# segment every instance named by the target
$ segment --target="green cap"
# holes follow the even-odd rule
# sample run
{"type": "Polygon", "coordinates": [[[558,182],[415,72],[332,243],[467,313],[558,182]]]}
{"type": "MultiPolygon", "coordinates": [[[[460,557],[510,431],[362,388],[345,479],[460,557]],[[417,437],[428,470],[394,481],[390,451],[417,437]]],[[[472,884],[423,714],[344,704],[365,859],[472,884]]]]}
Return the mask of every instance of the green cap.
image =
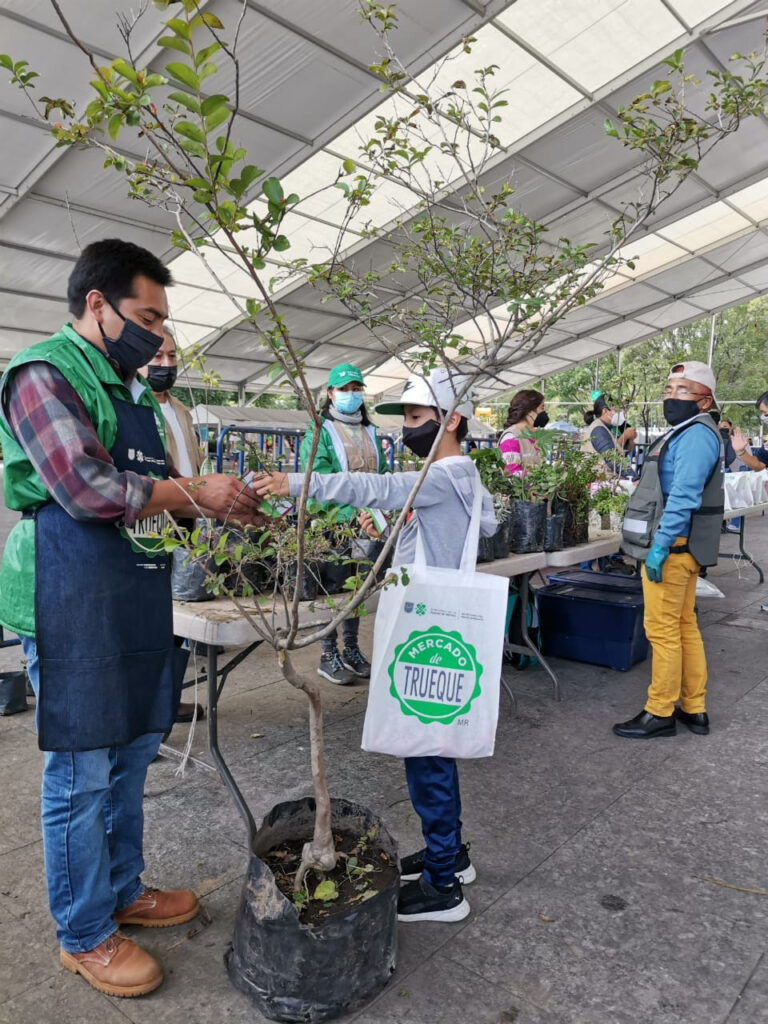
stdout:
{"type": "Polygon", "coordinates": [[[335,366],[330,370],[328,381],[328,387],[342,387],[351,382],[355,382],[364,383],[363,375],[359,368],[349,363],[343,363],[335,366]]]}

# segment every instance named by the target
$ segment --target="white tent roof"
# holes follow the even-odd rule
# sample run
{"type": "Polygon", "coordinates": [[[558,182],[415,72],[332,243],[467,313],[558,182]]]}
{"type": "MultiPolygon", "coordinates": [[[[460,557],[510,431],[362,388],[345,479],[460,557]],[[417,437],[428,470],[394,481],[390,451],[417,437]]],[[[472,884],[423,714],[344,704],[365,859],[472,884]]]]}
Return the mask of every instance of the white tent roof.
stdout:
{"type": "MultiPolygon", "coordinates": [[[[731,53],[761,49],[766,3],[740,0],[400,0],[397,46],[416,74],[472,31],[478,41],[467,67],[496,62],[510,102],[498,131],[505,153],[493,176],[511,180],[521,209],[575,241],[599,240],[625,201],[636,197],[639,182],[636,158],[603,133],[603,120],[660,74],[659,61],[677,47],[688,46],[687,67],[702,78],[706,69],[725,66],[731,53]]],[[[238,329],[235,310],[193,256],[168,251],[169,215],[125,198],[123,178],[104,170],[96,153],[55,148],[20,91],[0,88],[0,116],[4,137],[0,192],[0,363],[25,345],[53,331],[66,319],[65,284],[79,245],[116,233],[169,258],[177,285],[171,292],[171,306],[180,344],[206,343],[209,369],[219,372],[223,383],[256,392],[272,389],[267,357],[249,333],[238,329]]],[[[756,118],[713,152],[649,225],[647,235],[630,247],[637,269],[618,273],[599,297],[558,324],[533,355],[521,356],[486,390],[490,396],[768,291],[768,123],[756,118]]],[[[241,52],[247,54],[236,133],[263,167],[301,195],[348,156],[354,156],[379,97],[376,80],[367,70],[374,38],[355,16],[356,0],[248,0],[241,52]]],[[[368,389],[375,394],[397,388],[406,372],[343,311],[299,281],[283,288],[279,300],[287,325],[305,353],[309,383],[320,388],[333,364],[350,359],[366,370],[368,389]]],[[[4,50],[40,69],[48,95],[72,95],[71,83],[88,81],[83,57],[60,30],[47,0],[0,0],[0,33],[4,50]]],[[[324,194],[289,225],[293,257],[315,253],[331,238],[342,211],[336,196],[324,194]]],[[[121,49],[113,20],[103,10],[125,6],[117,0],[104,0],[95,19],[90,0],[64,0],[62,5],[75,30],[107,60],[121,49]]],[[[161,70],[166,60],[156,46],[159,22],[150,10],[139,33],[139,60],[161,70]]],[[[366,210],[366,217],[389,222],[398,196],[395,190],[366,210]]],[[[239,11],[239,0],[212,0],[206,6],[231,26],[239,11]]],[[[222,270],[233,293],[245,295],[244,276],[225,263],[222,270]]],[[[377,243],[365,243],[371,264],[384,257],[377,243]]]]}

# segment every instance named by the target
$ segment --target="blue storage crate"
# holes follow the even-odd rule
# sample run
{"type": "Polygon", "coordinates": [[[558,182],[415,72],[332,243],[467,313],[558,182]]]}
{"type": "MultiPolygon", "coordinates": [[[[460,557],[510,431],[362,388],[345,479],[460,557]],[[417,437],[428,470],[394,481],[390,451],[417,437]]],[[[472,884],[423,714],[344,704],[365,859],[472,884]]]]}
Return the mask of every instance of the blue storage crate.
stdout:
{"type": "Polygon", "coordinates": [[[536,597],[539,613],[542,653],[546,656],[554,656],[604,666],[623,671],[647,657],[648,644],[643,625],[643,601],[641,592],[627,591],[617,585],[599,589],[568,581],[550,584],[538,590],[536,597]]]}

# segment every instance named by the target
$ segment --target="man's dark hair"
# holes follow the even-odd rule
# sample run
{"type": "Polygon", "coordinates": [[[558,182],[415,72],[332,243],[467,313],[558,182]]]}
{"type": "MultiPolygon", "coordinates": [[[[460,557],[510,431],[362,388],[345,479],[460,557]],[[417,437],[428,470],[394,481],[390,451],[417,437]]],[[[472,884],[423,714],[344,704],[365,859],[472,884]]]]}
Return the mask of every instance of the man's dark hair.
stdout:
{"type": "Polygon", "coordinates": [[[77,319],[84,314],[86,295],[93,290],[100,291],[114,307],[123,299],[134,296],[133,279],[141,275],[164,287],[168,287],[172,280],[170,271],[156,256],[144,248],[120,239],[105,239],[90,244],[81,253],[69,278],[67,292],[69,311],[77,319]]]}
{"type": "Polygon", "coordinates": [[[759,409],[761,404],[768,406],[768,390],[758,397],[755,403],[755,407],[759,409]]]}

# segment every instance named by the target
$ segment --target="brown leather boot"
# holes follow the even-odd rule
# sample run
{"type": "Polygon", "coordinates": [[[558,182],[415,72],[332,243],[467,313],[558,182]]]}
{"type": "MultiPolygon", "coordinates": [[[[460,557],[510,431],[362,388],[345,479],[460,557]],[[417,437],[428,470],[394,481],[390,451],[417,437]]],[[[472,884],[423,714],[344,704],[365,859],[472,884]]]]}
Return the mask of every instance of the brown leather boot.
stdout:
{"type": "Polygon", "coordinates": [[[137,925],[147,927],[165,927],[180,924],[190,920],[198,913],[199,901],[195,893],[189,890],[169,890],[165,891],[149,887],[131,904],[113,915],[117,925],[137,925]]]}
{"type": "Polygon", "coordinates": [[[60,949],[60,961],[63,967],[82,976],[92,987],[108,995],[120,997],[135,997],[151,992],[161,984],[163,977],[161,965],[148,953],[117,931],[93,950],[82,953],[71,953],[60,949]]]}

